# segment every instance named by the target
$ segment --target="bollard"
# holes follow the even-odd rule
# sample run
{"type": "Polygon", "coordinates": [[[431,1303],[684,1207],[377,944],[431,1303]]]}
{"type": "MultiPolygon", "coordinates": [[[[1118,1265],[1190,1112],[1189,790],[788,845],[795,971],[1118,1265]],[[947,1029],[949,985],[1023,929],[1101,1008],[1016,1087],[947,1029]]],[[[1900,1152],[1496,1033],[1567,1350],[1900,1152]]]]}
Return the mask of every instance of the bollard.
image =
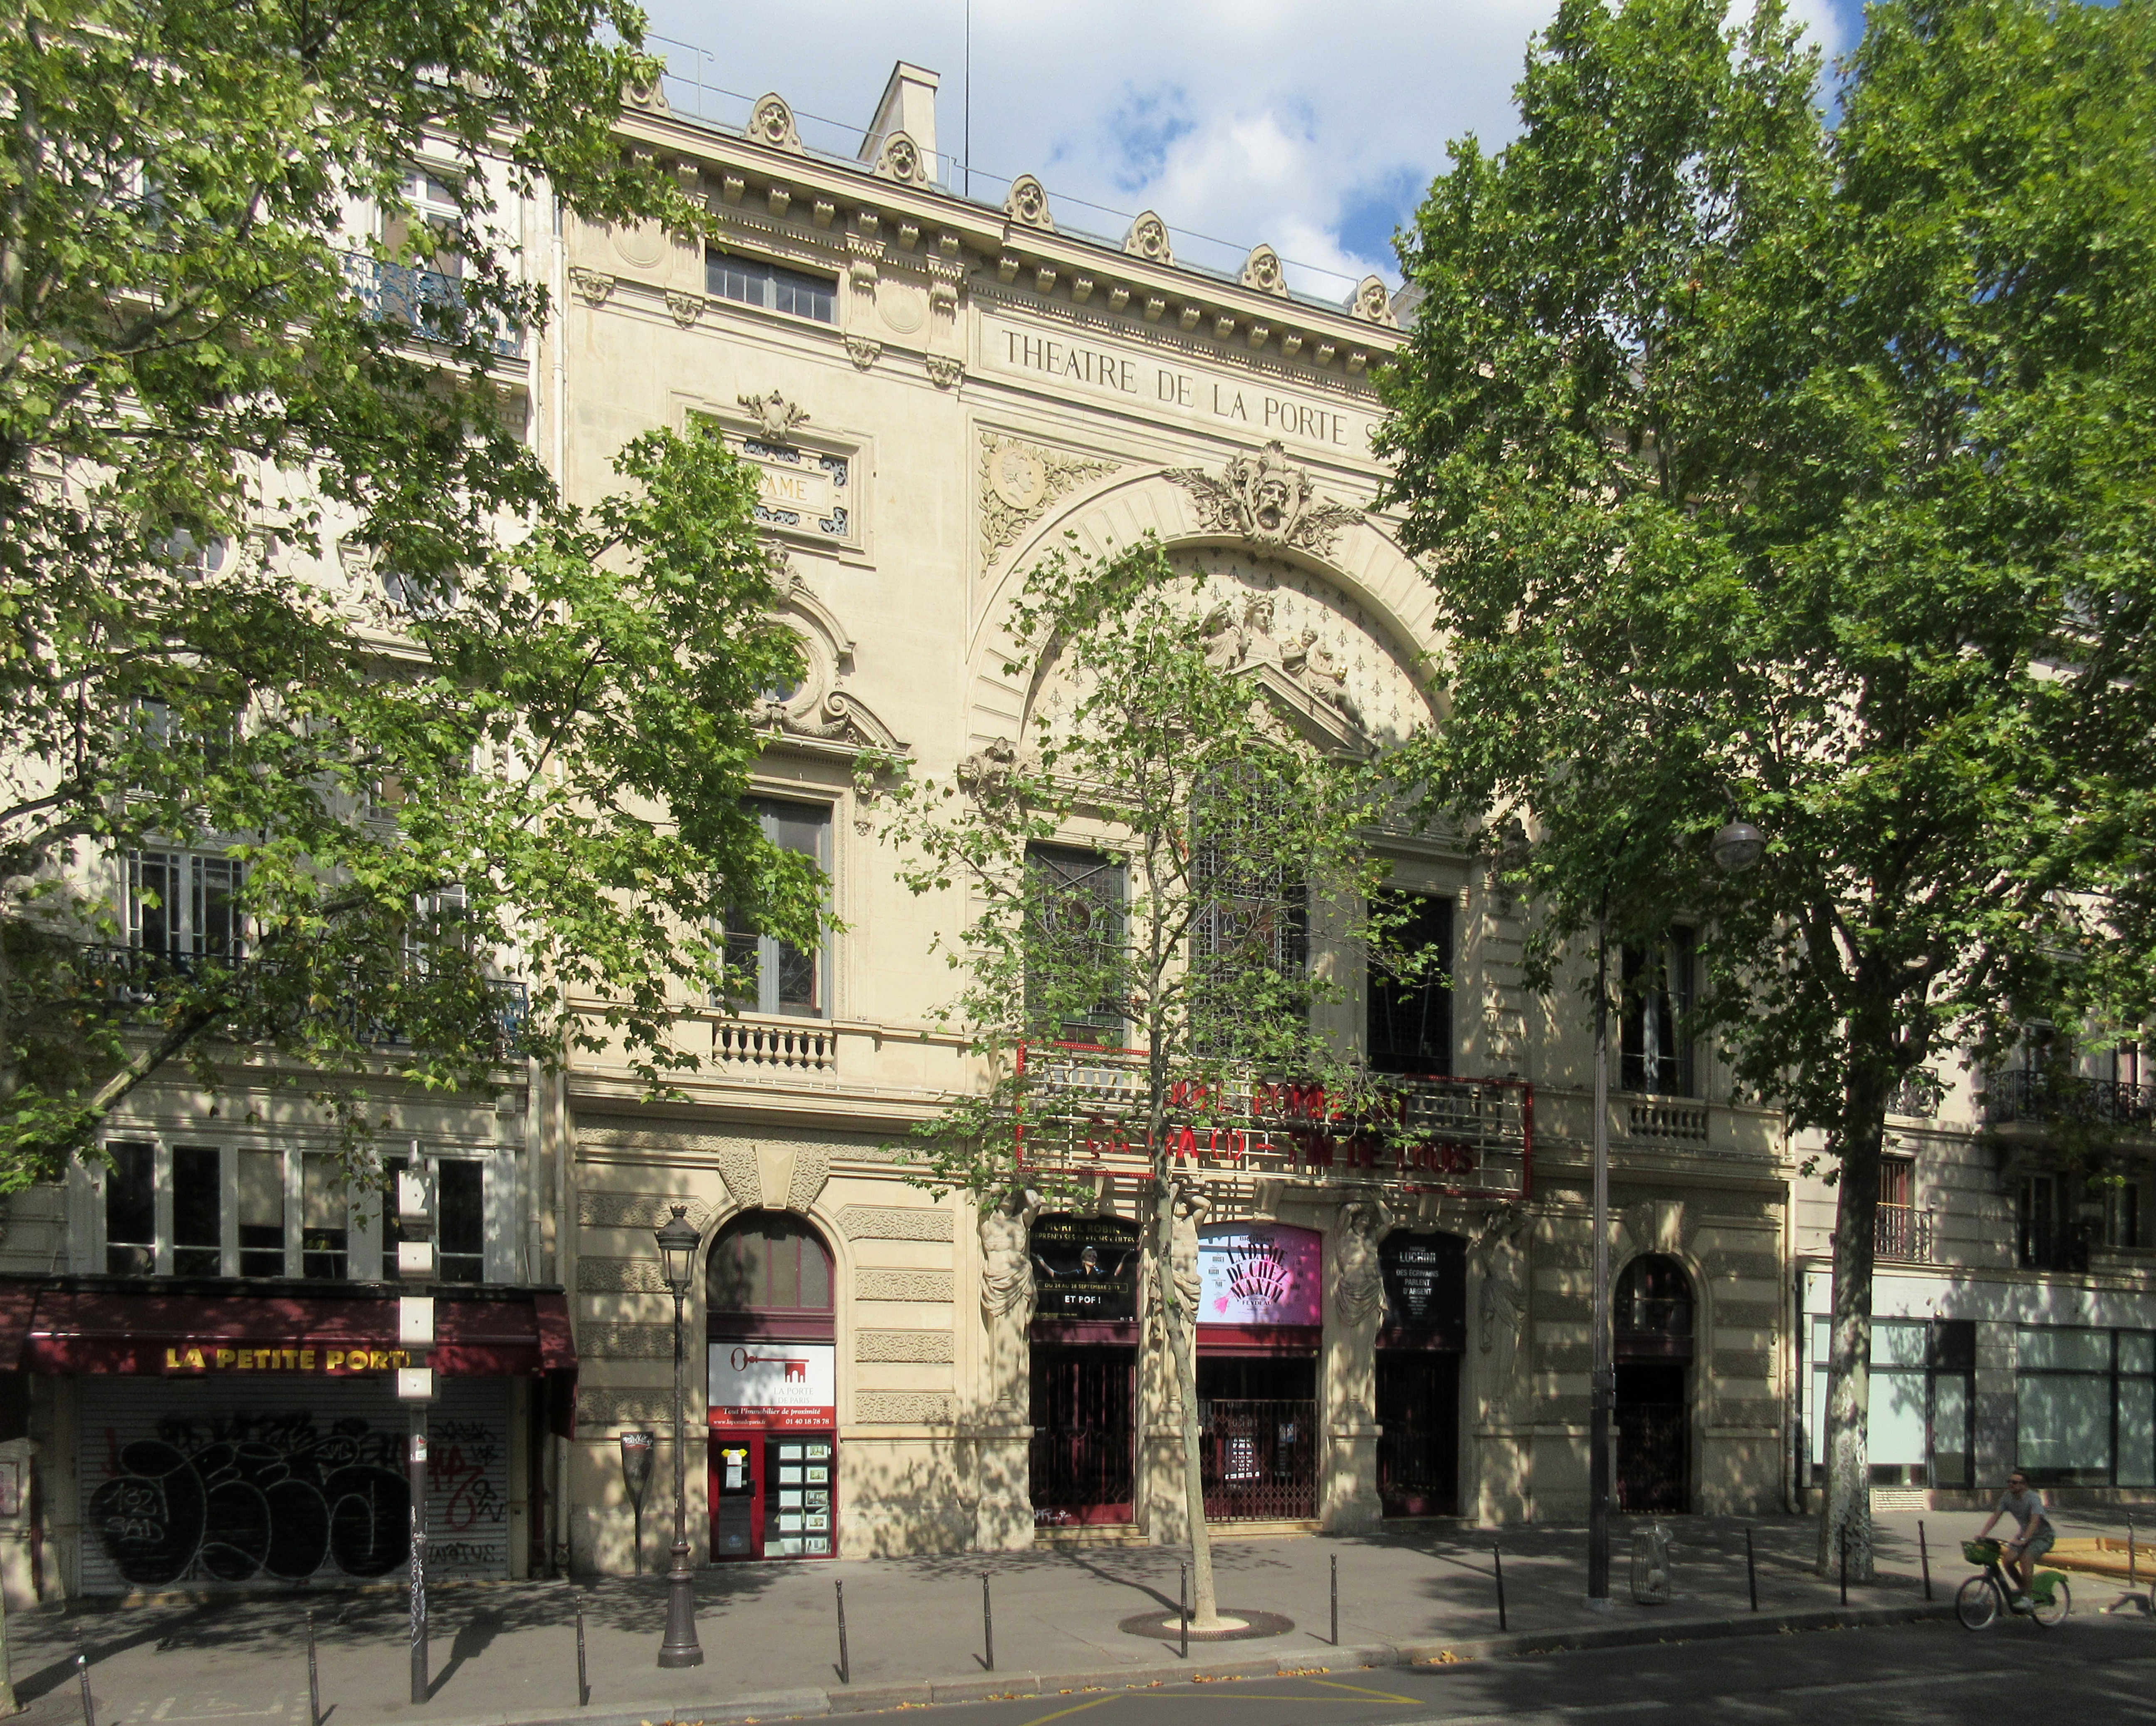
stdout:
{"type": "Polygon", "coordinates": [[[79,1642],[75,1657],[82,1697],[85,1726],[96,1726],[95,1716],[86,1658],[79,1642]]]}
{"type": "Polygon", "coordinates": [[[1337,1647],[1339,1642],[1338,1615],[1337,1554],[1330,1556],[1330,1610],[1331,1644],[1337,1647]]]}
{"type": "Polygon", "coordinates": [[[1848,1571],[1848,1545],[1847,1529],[1845,1524],[1838,1530],[1840,1605],[1847,1605],[1848,1571]]]}
{"type": "Polygon", "coordinates": [[[575,1617],[578,1677],[578,1708],[588,1707],[591,1698],[591,1691],[588,1681],[584,1613],[580,1595],[575,1599],[575,1617]]]}
{"type": "Polygon", "coordinates": [[[837,1608],[837,1621],[839,1652],[839,1676],[842,1684],[850,1684],[846,1623],[843,1597],[843,1582],[834,1582],[837,1608]]]}
{"type": "Polygon", "coordinates": [[[2127,1526],[2128,1546],[2129,1589],[2138,1588],[2138,1570],[2136,1555],[2134,1528],[2133,1513],[2129,1511],[2127,1516],[2127,1526]]]}
{"type": "Polygon", "coordinates": [[[982,1575],[985,1652],[984,1669],[989,1672],[994,1671],[994,1660],[992,1605],[989,1574],[984,1571],[982,1575]]]}
{"type": "Polygon", "coordinates": [[[1748,1526],[1746,1532],[1748,1579],[1750,1609],[1753,1612],[1759,1610],[1756,1570],[1756,1561],[1753,1529],[1748,1526]]]}
{"type": "Polygon", "coordinates": [[[1188,1564],[1178,1564],[1178,1611],[1180,1621],[1180,1657],[1188,1660],[1188,1564]]]}
{"type": "Polygon", "coordinates": [[[1497,1606],[1501,1632],[1506,1631],[1508,1628],[1506,1600],[1502,1565],[1502,1554],[1497,1546],[1493,1544],[1492,1551],[1497,1606]]]}
{"type": "Polygon", "coordinates": [[[321,1726],[321,1714],[320,1702],[316,1633],[316,1615],[313,1609],[309,1609],[307,1615],[307,1660],[310,1703],[309,1726],[321,1726]]]}
{"type": "Polygon", "coordinates": [[[1920,1519],[1918,1527],[1919,1530],[1920,1562],[1922,1578],[1924,1598],[1928,1602],[1934,1599],[1931,1574],[1929,1568],[1926,1532],[1924,1522],[1920,1519]]]}

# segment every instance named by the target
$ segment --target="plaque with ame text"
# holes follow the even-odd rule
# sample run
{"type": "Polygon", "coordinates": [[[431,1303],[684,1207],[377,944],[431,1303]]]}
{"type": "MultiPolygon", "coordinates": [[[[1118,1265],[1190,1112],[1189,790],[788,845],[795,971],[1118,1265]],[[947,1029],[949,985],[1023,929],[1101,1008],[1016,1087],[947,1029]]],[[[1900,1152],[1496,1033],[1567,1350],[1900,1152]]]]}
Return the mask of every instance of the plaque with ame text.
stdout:
{"type": "Polygon", "coordinates": [[[1465,1241],[1446,1234],[1417,1235],[1398,1230],[1387,1237],[1381,1246],[1381,1261],[1385,1290],[1387,1327],[1418,1330],[1457,1328],[1465,1325],[1465,1241]]]}

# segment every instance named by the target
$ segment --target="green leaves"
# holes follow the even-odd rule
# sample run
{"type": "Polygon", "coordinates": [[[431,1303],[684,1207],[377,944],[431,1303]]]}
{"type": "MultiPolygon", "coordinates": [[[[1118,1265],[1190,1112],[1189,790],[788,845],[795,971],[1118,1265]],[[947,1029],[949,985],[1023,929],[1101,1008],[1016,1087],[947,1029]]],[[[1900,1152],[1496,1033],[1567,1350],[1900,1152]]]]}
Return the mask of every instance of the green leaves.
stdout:
{"type": "Polygon", "coordinates": [[[1863,1137],[1896,1077],[1948,1049],[1995,1046],[2029,1015],[2130,1023],[2148,1009],[2147,947],[2138,921],[2148,843],[2151,447],[2156,121],[2150,10],[1979,0],[1871,8],[1830,130],[1815,111],[1817,65],[1772,7],[1725,32],[1720,9],[1682,0],[1638,0],[1614,10],[1575,0],[1539,42],[1520,90],[1522,135],[1495,157],[1464,145],[1420,211],[1403,258],[1426,298],[1407,353],[1389,378],[1393,489],[1438,590],[1451,722],[1411,763],[1443,803],[1490,820],[1530,819],[1536,840],[1512,860],[1542,904],[1541,972],[1606,903],[1618,933],[1641,938],[1681,912],[1707,919],[1712,980],[1701,1018],[1729,1040],[1744,1085],[1784,1100],[1796,1124],[1863,1137]],[[1772,841],[1761,870],[1732,882],[1711,869],[1703,844],[1733,802],[1772,841]]]}

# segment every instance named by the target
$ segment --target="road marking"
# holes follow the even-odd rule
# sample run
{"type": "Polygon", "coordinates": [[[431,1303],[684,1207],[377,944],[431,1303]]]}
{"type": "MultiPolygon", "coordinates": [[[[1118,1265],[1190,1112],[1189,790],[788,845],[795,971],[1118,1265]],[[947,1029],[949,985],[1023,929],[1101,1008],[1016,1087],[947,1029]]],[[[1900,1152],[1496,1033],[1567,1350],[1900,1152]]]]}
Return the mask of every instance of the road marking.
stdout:
{"type": "Polygon", "coordinates": [[[1421,1705],[1424,1698],[1410,1698],[1331,1679],[1312,1677],[1310,1682],[1339,1690],[1409,1706],[1421,1705]]]}
{"type": "Polygon", "coordinates": [[[1116,1697],[1113,1692],[1086,1702],[1044,1715],[1027,1723],[1025,1726],[1047,1726],[1047,1723],[1060,1719],[1098,1707],[1116,1697]]]}

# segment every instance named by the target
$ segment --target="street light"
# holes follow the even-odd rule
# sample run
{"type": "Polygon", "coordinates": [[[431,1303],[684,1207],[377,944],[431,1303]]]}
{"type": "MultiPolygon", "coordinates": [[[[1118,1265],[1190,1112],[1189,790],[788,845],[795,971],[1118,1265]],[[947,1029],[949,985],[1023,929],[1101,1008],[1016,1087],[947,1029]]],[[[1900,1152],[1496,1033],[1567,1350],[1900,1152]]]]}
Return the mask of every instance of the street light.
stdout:
{"type": "MultiPolygon", "coordinates": [[[[1614,1379],[1609,1241],[1607,886],[1597,925],[1592,1173],[1593,1236],[1593,1367],[1590,1388],[1589,1608],[1609,1610],[1611,1463],[1609,1431],[1614,1410],[1614,1379]]],[[[1726,874],[1740,874],[1758,864],[1768,842],[1761,829],[1738,816],[1732,808],[1732,817],[1713,836],[1708,848],[1714,864],[1726,874]]]]}
{"type": "Polygon", "coordinates": [[[665,1282],[674,1300],[674,1409],[675,1536],[672,1567],[668,1574],[668,1615],[665,1639],[657,1659],[660,1668],[677,1668],[702,1665],[705,1657],[697,1637],[692,1572],[690,1567],[685,1514],[685,1429],[683,1329],[683,1302],[690,1287],[700,1241],[699,1230],[685,1220],[685,1205],[674,1205],[670,1220],[654,1231],[665,1282]]]}

